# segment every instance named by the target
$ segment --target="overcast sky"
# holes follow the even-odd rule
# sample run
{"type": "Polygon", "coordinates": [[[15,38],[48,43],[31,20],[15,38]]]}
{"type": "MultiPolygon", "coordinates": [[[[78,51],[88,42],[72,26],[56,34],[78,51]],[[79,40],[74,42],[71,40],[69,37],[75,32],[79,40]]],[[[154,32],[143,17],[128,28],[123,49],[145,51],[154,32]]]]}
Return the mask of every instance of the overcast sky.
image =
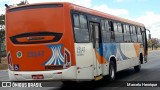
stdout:
{"type": "MultiPolygon", "coordinates": [[[[152,37],[159,38],[160,40],[160,9],[160,0],[28,0],[29,3],[49,2],[54,2],[58,1],[58,2],[62,1],[74,3],[79,5],[94,9],[107,13],[108,13],[125,18],[137,21],[142,23],[145,24],[146,28],[150,29],[151,31],[152,37]]],[[[0,0],[0,14],[3,14],[5,12],[4,5],[6,3],[10,5],[12,5],[18,3],[23,0],[0,0]]]]}

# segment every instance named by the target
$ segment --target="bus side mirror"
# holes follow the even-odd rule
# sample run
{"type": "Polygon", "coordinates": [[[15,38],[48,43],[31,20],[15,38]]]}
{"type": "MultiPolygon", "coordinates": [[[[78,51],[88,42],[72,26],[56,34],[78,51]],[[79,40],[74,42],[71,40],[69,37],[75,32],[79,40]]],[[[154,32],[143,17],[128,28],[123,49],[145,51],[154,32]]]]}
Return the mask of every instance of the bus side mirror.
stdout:
{"type": "Polygon", "coordinates": [[[148,34],[148,39],[151,39],[151,34],[148,34]]]}
{"type": "Polygon", "coordinates": [[[149,31],[148,38],[150,41],[151,37],[150,30],[148,29],[145,30],[149,31]]]}

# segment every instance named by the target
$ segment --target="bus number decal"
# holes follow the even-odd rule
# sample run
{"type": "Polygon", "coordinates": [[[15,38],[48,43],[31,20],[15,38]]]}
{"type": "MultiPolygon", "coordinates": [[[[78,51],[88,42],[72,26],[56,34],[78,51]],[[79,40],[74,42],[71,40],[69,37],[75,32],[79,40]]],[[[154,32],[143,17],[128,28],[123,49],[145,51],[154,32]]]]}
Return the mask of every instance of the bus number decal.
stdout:
{"type": "Polygon", "coordinates": [[[41,51],[37,51],[39,52],[34,51],[28,52],[28,58],[33,58],[40,57],[44,57],[44,51],[43,50],[41,51]]]}
{"type": "Polygon", "coordinates": [[[77,47],[77,56],[84,56],[85,51],[85,47],[77,47]]]}

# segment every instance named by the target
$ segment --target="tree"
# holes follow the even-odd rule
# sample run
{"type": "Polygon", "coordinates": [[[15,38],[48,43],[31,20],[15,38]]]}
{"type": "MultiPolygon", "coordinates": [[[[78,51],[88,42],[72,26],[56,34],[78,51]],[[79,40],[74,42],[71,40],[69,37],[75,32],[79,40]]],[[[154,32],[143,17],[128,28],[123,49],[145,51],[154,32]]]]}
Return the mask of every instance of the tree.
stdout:
{"type": "Polygon", "coordinates": [[[158,49],[157,48],[159,45],[160,44],[159,39],[155,38],[153,38],[148,41],[148,45],[150,48],[151,46],[153,51],[153,47],[154,48],[158,49]]]}
{"type": "Polygon", "coordinates": [[[17,4],[17,6],[29,4],[27,0],[22,0],[24,1],[19,1],[21,2],[17,4]]]}
{"type": "Polygon", "coordinates": [[[148,41],[148,46],[149,48],[152,47],[152,43],[151,39],[149,40],[148,41]]]}
{"type": "Polygon", "coordinates": [[[1,48],[2,45],[2,41],[3,43],[5,39],[5,29],[4,31],[5,27],[5,15],[1,14],[3,15],[0,15],[0,64],[1,62],[1,58],[2,54],[1,50],[2,46],[1,48]]]}

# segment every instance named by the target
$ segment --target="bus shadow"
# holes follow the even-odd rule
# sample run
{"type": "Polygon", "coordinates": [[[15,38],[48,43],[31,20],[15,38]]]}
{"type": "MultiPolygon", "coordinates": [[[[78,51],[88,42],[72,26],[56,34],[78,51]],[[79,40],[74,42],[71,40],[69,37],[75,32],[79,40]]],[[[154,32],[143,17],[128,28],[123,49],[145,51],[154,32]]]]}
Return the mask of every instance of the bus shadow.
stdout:
{"type": "Polygon", "coordinates": [[[84,90],[82,89],[87,90],[85,89],[89,90],[92,90],[105,87],[114,87],[114,85],[118,86],[114,83],[121,81],[122,80],[127,81],[126,77],[127,79],[127,77],[131,77],[135,75],[135,74],[139,74],[133,70],[135,69],[127,69],[119,72],[117,72],[116,80],[114,82],[110,82],[106,79],[109,78],[107,76],[105,77],[101,80],[97,81],[93,81],[83,82],[77,84],[65,85],[63,84],[60,86],[61,87],[55,90],[68,90],[68,89],[72,90],[79,89],[84,90]]]}

